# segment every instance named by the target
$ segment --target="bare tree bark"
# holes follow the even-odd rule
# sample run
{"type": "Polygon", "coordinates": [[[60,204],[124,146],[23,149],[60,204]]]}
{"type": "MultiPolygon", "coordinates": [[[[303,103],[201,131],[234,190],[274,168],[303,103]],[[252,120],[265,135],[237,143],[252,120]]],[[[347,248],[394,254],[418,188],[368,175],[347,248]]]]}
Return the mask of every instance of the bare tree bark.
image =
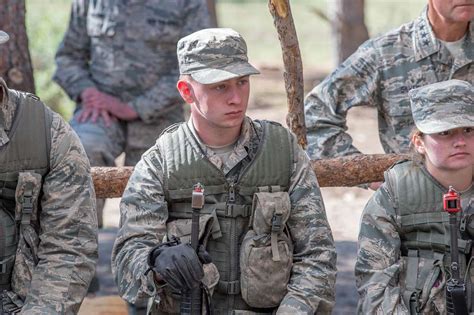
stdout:
{"type": "MultiPolygon", "coordinates": [[[[312,166],[318,178],[319,183],[321,187],[338,187],[355,186],[360,184],[383,181],[383,172],[398,160],[409,159],[408,155],[385,154],[365,155],[362,154],[339,158],[311,161],[312,166]]],[[[92,173],[96,194],[98,198],[112,198],[121,197],[133,169],[132,167],[92,167],[92,173]]]]}
{"type": "Polygon", "coordinates": [[[274,23],[277,30],[282,50],[283,60],[285,70],[284,74],[285,86],[287,94],[288,112],[286,119],[288,127],[296,134],[299,144],[305,149],[307,144],[306,135],[306,129],[304,117],[304,107],[303,100],[304,96],[303,73],[303,69],[301,57],[296,30],[292,16],[289,0],[269,0],[269,8],[274,20],[274,23]]]}
{"type": "Polygon", "coordinates": [[[313,169],[317,175],[318,181],[321,187],[345,187],[356,186],[362,184],[376,182],[385,180],[382,173],[397,161],[411,158],[407,155],[387,154],[383,154],[365,155],[361,154],[345,157],[311,161],[313,169]]]}
{"type": "Polygon", "coordinates": [[[365,24],[364,5],[364,0],[328,0],[329,5],[332,7],[332,25],[333,35],[337,57],[338,66],[353,53],[355,52],[360,45],[369,38],[368,30],[365,24]]]}
{"type": "Polygon", "coordinates": [[[34,94],[35,90],[33,72],[28,46],[28,41],[25,24],[25,0],[0,0],[0,29],[8,33],[10,39],[7,43],[0,45],[0,75],[6,82],[9,88],[30,92],[34,94]]]}
{"type": "Polygon", "coordinates": [[[216,5],[215,0],[207,0],[207,4],[209,12],[211,19],[211,27],[218,27],[218,21],[217,16],[216,5]]]}

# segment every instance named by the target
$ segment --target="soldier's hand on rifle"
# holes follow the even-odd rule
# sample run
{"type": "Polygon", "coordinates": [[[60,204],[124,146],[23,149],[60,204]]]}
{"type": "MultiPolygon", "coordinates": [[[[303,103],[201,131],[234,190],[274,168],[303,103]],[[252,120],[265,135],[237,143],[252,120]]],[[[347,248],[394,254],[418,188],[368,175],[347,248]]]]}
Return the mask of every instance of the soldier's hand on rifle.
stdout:
{"type": "Polygon", "coordinates": [[[202,263],[210,263],[210,257],[203,247],[200,247],[198,255],[189,244],[180,244],[175,246],[168,246],[158,247],[152,250],[150,259],[153,266],[151,266],[153,270],[157,275],[159,280],[161,280],[167,283],[173,291],[181,292],[190,290],[199,286],[204,276],[204,273],[202,263]]]}

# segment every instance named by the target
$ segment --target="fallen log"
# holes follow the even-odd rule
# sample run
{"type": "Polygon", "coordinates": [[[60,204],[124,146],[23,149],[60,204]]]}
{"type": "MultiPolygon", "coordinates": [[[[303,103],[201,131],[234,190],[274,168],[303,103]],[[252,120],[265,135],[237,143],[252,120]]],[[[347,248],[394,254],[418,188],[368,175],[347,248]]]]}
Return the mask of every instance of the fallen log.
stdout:
{"type": "MultiPolygon", "coordinates": [[[[362,154],[339,158],[311,161],[313,168],[317,175],[319,183],[321,187],[344,187],[355,186],[361,184],[375,182],[383,180],[383,172],[398,160],[409,158],[408,155],[385,154],[365,155],[362,154]]],[[[98,198],[116,198],[122,195],[133,169],[132,167],[92,167],[92,175],[96,193],[98,198]]]]}

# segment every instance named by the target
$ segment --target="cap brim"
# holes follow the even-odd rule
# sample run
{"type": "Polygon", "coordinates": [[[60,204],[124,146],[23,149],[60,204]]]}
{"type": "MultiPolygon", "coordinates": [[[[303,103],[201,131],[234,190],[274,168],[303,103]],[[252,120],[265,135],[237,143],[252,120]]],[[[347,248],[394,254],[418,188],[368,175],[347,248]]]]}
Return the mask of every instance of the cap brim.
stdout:
{"type": "Polygon", "coordinates": [[[9,40],[9,36],[6,32],[2,31],[0,31],[0,44],[4,44],[5,43],[9,40]]]}
{"type": "Polygon", "coordinates": [[[463,117],[453,117],[450,119],[444,118],[442,121],[438,120],[426,120],[422,122],[417,123],[416,125],[419,130],[425,134],[433,134],[438,133],[457,128],[474,127],[474,117],[469,117],[467,114],[463,117]]]}
{"type": "Polygon", "coordinates": [[[208,68],[196,71],[190,74],[193,79],[198,82],[202,84],[212,84],[223,81],[239,77],[250,75],[259,74],[260,72],[255,68],[247,62],[242,62],[244,63],[233,64],[226,67],[222,69],[216,69],[208,68]]]}

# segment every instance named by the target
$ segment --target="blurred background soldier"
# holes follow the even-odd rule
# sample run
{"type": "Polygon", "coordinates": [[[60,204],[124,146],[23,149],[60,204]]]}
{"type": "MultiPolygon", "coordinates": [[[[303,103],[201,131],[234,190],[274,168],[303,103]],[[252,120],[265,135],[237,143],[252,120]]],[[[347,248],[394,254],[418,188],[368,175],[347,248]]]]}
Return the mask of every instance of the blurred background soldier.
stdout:
{"type": "MultiPolygon", "coordinates": [[[[3,79],[0,78],[0,241],[0,263],[1,267],[0,282],[1,297],[0,314],[8,314],[20,312],[24,314],[73,314],[77,313],[94,273],[97,256],[97,221],[95,209],[95,195],[90,174],[90,166],[86,154],[78,137],[66,122],[42,103],[35,95],[8,89],[3,79]]],[[[8,41],[8,35],[0,30],[0,44],[8,41]]]]}
{"type": "MultiPolygon", "coordinates": [[[[57,70],[53,78],[78,105],[71,124],[81,139],[92,166],[114,166],[114,160],[125,151],[125,165],[135,165],[144,151],[153,145],[156,139],[163,129],[172,124],[184,120],[182,103],[175,87],[178,74],[176,55],[176,44],[179,38],[202,28],[208,27],[210,23],[206,0],[148,1],[127,1],[119,0],[103,1],[73,0],[70,23],[56,55],[57,70]]],[[[99,227],[102,227],[102,216],[103,200],[97,200],[99,227]]]]}
{"type": "Polygon", "coordinates": [[[181,76],[177,86],[182,97],[191,107],[191,117],[187,123],[177,124],[167,129],[152,148],[145,153],[131,176],[121,202],[121,224],[112,255],[112,267],[120,295],[129,302],[145,297],[151,297],[152,314],[179,313],[184,294],[202,285],[212,298],[201,303],[204,310],[206,305],[217,314],[282,314],[330,314],[334,304],[334,295],[336,254],[319,187],[307,155],[299,146],[295,137],[287,129],[276,123],[268,121],[255,121],[246,116],[250,90],[250,75],[259,73],[248,61],[246,43],[238,33],[230,29],[205,29],[182,38],[178,43],[178,56],[181,76]],[[200,213],[200,249],[198,255],[189,244],[193,186],[199,182],[204,185],[205,204],[200,213]],[[181,244],[174,240],[179,237],[181,244]]]}
{"type": "MultiPolygon", "coordinates": [[[[379,37],[367,41],[351,56],[320,84],[311,91],[305,101],[305,113],[308,135],[308,153],[312,159],[327,158],[360,153],[352,144],[352,137],[347,134],[346,113],[352,107],[364,105],[376,107],[378,111],[379,136],[385,153],[398,153],[407,152],[410,143],[409,134],[414,125],[409,105],[408,90],[428,84],[451,79],[459,79],[474,83],[473,53],[474,47],[474,26],[472,22],[474,15],[474,0],[428,0],[428,5],[419,18],[379,37]]],[[[381,183],[374,183],[371,187],[376,189],[381,183]]]]}
{"type": "MultiPolygon", "coordinates": [[[[471,243],[474,236],[474,194],[472,173],[474,160],[474,88],[466,81],[450,80],[421,87],[410,91],[412,113],[416,127],[411,136],[414,153],[414,161],[404,161],[395,165],[385,173],[385,182],[370,200],[363,212],[360,229],[357,261],[355,270],[360,297],[358,314],[452,314],[452,305],[446,302],[446,286],[457,284],[458,298],[452,300],[459,307],[467,305],[472,313],[474,267],[471,263],[471,243]],[[452,231],[448,217],[452,216],[445,211],[448,204],[443,202],[443,195],[448,193],[450,185],[460,194],[458,206],[464,211],[455,213],[455,223],[452,231]],[[458,256],[456,267],[451,250],[458,256]],[[458,251],[452,244],[453,239],[457,243],[458,251]],[[460,280],[465,282],[464,293],[460,280]],[[454,266],[457,271],[457,277],[453,270],[454,266]],[[447,310],[447,305],[451,305],[451,310],[447,310]]],[[[468,312],[453,312],[457,314],[468,314],[468,312]]]]}

